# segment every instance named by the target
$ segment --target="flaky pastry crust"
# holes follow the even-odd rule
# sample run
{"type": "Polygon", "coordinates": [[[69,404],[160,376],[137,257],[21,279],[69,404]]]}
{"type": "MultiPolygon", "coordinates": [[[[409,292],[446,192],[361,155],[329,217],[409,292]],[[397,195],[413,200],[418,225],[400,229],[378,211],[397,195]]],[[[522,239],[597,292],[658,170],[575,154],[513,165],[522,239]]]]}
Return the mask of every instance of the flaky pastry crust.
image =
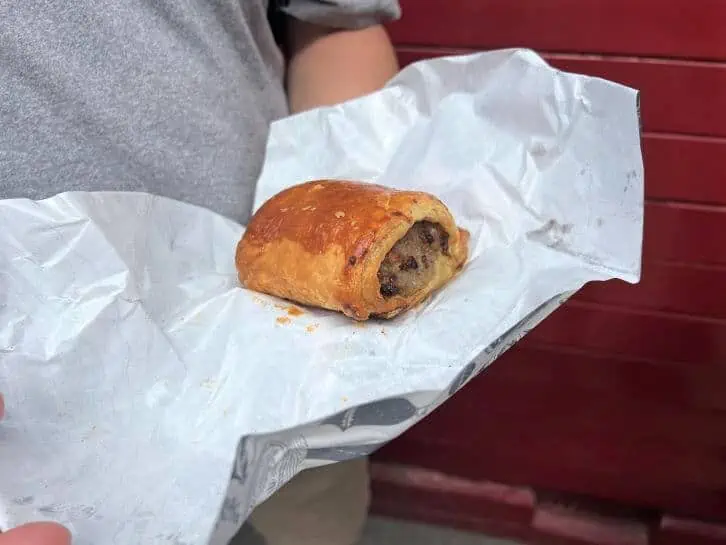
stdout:
{"type": "Polygon", "coordinates": [[[241,284],[248,289],[286,299],[297,303],[341,312],[356,320],[366,320],[372,317],[391,318],[421,302],[451,279],[464,264],[468,256],[468,232],[457,227],[451,213],[438,198],[423,192],[393,190],[379,185],[339,180],[320,180],[297,185],[283,191],[268,200],[253,216],[236,249],[236,264],[241,284]],[[383,261],[394,246],[418,221],[440,225],[448,236],[446,251],[433,263],[426,282],[412,293],[383,296],[378,272],[383,261]]]}

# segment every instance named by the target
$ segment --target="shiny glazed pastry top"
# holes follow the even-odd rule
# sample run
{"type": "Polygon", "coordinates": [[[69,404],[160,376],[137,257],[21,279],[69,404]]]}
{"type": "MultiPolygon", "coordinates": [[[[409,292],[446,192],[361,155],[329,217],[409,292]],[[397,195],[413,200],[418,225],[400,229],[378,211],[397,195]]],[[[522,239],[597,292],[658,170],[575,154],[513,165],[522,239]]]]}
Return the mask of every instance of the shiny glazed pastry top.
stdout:
{"type": "Polygon", "coordinates": [[[273,196],[255,213],[237,247],[236,264],[240,281],[246,288],[306,305],[337,311],[357,320],[366,320],[371,317],[391,318],[422,301],[449,281],[464,264],[468,254],[468,232],[457,227],[451,213],[438,198],[423,192],[394,190],[379,185],[349,181],[321,180],[296,185],[273,196]]]}

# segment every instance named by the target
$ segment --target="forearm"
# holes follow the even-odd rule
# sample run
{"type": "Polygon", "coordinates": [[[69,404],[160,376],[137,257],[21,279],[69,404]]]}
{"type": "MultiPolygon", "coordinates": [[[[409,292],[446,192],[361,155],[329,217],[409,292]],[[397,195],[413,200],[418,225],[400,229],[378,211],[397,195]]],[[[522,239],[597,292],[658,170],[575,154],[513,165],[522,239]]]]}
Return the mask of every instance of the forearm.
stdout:
{"type": "Polygon", "coordinates": [[[288,48],[287,91],[290,110],[294,113],[320,106],[336,104],[380,89],[398,70],[398,62],[386,30],[381,25],[359,30],[334,30],[289,19],[288,26],[288,48]]]}

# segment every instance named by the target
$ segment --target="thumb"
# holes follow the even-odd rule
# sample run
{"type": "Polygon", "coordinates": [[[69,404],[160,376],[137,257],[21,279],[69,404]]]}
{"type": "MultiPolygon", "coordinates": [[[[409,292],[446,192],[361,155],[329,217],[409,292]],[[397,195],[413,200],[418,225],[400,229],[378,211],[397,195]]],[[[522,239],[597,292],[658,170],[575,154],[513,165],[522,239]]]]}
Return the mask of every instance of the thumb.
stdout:
{"type": "MultiPolygon", "coordinates": [[[[49,522],[37,522],[23,525],[12,529],[4,533],[0,533],[0,545],[70,545],[71,541],[71,534],[66,528],[58,524],[49,522]]],[[[0,395],[0,418],[2,418],[4,411],[4,401],[1,393],[0,395]]]]}
{"type": "Polygon", "coordinates": [[[12,529],[5,533],[0,534],[0,545],[70,545],[71,541],[71,534],[66,528],[58,524],[49,522],[37,522],[23,525],[12,529]]]}

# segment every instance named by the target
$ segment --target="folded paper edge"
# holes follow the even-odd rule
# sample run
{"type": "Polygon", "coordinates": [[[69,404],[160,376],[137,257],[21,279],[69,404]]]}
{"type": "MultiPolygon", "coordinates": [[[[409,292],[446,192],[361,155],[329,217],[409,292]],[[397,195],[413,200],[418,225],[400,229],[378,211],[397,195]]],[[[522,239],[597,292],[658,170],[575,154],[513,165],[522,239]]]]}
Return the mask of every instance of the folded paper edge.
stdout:
{"type": "MultiPolygon", "coordinates": [[[[578,289],[556,295],[540,305],[476,355],[443,390],[436,392],[409,392],[397,396],[377,399],[362,405],[351,407],[314,421],[270,433],[245,435],[241,438],[235,452],[225,495],[220,505],[212,533],[206,545],[226,545],[238,532],[256,505],[260,504],[302,470],[371,454],[406,431],[440,406],[570,298],[578,289]],[[355,445],[346,444],[344,440],[326,449],[311,448],[308,439],[315,436],[315,430],[326,425],[337,425],[341,431],[335,434],[340,438],[354,425],[355,413],[364,408],[406,399],[413,409],[409,417],[396,424],[367,424],[373,429],[368,443],[361,444],[359,439],[355,445]],[[406,398],[430,396],[430,401],[422,406],[416,406],[406,398]],[[273,451],[273,455],[265,458],[277,462],[265,468],[260,461],[266,450],[273,451]],[[380,428],[393,429],[393,434],[381,440],[380,428]],[[322,451],[329,455],[326,459],[320,457],[322,451]]],[[[332,436],[329,432],[325,436],[328,444],[332,436]]]]}

